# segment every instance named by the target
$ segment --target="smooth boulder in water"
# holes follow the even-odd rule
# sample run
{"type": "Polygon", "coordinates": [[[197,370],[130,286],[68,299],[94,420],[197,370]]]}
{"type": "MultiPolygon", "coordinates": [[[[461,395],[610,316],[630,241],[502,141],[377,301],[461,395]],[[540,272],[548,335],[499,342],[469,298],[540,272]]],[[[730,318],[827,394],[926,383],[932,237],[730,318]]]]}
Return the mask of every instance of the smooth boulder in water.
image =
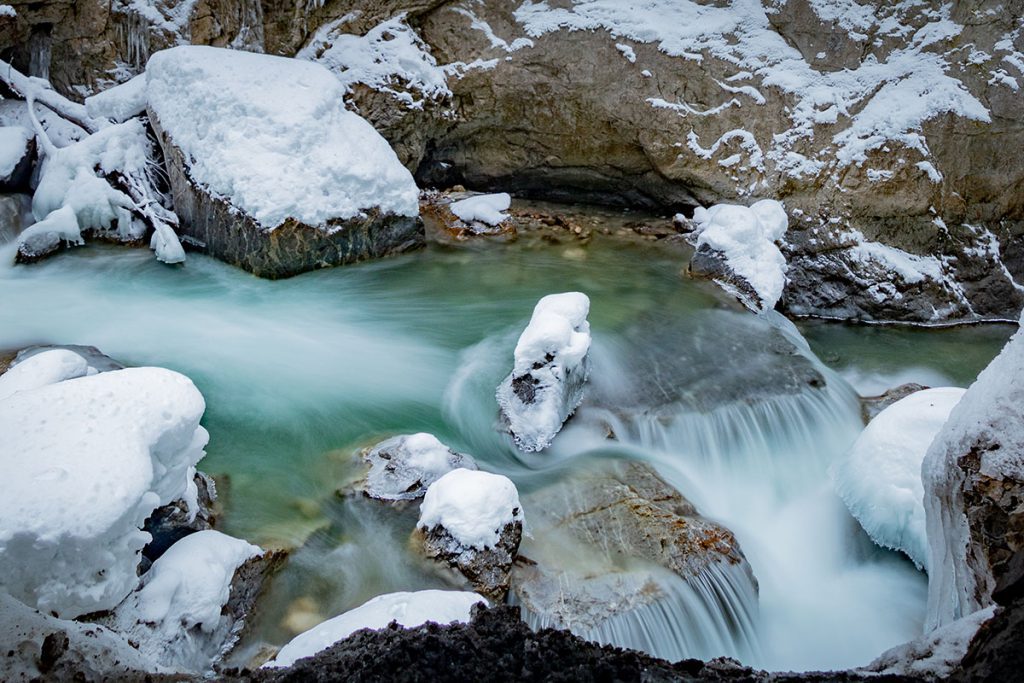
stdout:
{"type": "Polygon", "coordinates": [[[529,495],[532,539],[522,551],[524,561],[516,564],[512,578],[512,601],[523,607],[524,619],[534,627],[567,628],[587,640],[645,651],[670,660],[688,657],[749,656],[756,647],[753,634],[758,601],[756,579],[731,531],[701,516],[689,502],[644,463],[611,462],[575,474],[529,495]]]}
{"type": "Polygon", "coordinates": [[[497,389],[496,398],[517,446],[525,452],[541,451],[549,445],[564,423],[581,403],[589,371],[590,328],[587,319],[590,303],[586,295],[578,291],[544,296],[536,306],[529,324],[519,338],[514,353],[514,368],[497,389]]]}

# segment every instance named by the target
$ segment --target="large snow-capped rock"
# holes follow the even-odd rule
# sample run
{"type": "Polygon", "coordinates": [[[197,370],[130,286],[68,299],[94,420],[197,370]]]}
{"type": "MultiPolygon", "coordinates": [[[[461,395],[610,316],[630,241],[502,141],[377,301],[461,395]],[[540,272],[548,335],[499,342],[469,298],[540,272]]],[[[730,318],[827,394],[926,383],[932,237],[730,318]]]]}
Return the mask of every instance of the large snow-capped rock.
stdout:
{"type": "Polygon", "coordinates": [[[520,336],[514,351],[514,369],[498,387],[496,395],[498,403],[516,443],[524,452],[541,451],[549,445],[564,423],[580,404],[589,371],[590,328],[587,319],[590,302],[586,295],[577,291],[545,296],[537,304],[527,327],[520,336]]]}
{"type": "Polygon", "coordinates": [[[487,601],[476,593],[436,590],[426,590],[415,592],[403,592],[381,595],[356,608],[331,619],[297,636],[282,648],[274,659],[266,664],[265,668],[287,667],[299,659],[311,656],[346,638],[361,629],[382,629],[392,622],[408,628],[431,622],[440,624],[465,623],[469,621],[472,607],[477,604],[487,605],[487,601]]]}
{"type": "MultiPolygon", "coordinates": [[[[181,498],[194,499],[193,467],[203,455],[208,436],[199,423],[205,408],[203,397],[187,377],[161,368],[133,368],[83,376],[13,393],[0,401],[0,463],[9,486],[0,502],[0,587],[29,605],[65,618],[115,607],[136,585],[141,550],[150,538],[141,528],[153,509],[181,498]]],[[[43,364],[50,371],[49,356],[40,354],[23,362],[43,364]]]]}
{"type": "Polygon", "coordinates": [[[424,497],[417,526],[417,539],[421,541],[425,555],[460,572],[476,591],[498,602],[502,602],[508,591],[511,571],[522,537],[524,515],[514,482],[501,475],[460,468],[449,472],[430,485],[424,497]]]}
{"type": "Polygon", "coordinates": [[[760,200],[749,207],[721,204],[708,208],[698,207],[694,213],[693,220],[696,225],[696,250],[689,267],[691,273],[713,279],[753,311],[758,312],[773,309],[782,295],[787,267],[786,261],[776,243],[782,240],[788,227],[788,217],[782,204],[774,200],[760,200]]]}
{"type": "Polygon", "coordinates": [[[903,552],[920,568],[927,569],[929,560],[921,466],[927,451],[965,391],[959,388],[933,388],[914,392],[884,409],[870,422],[844,457],[832,470],[836,490],[852,513],[876,544],[903,552]]]}
{"type": "Polygon", "coordinates": [[[401,164],[388,144],[363,118],[345,109],[341,83],[322,66],[301,60],[200,46],[181,46],[154,54],[147,67],[148,112],[165,151],[176,211],[181,219],[183,233],[212,255],[265,277],[284,277],[312,269],[357,261],[409,249],[423,243],[422,225],[418,218],[418,191],[410,173],[401,164]]]}
{"type": "Polygon", "coordinates": [[[930,549],[927,627],[938,628],[1001,600],[1001,595],[1024,578],[1024,452],[1024,331],[1018,331],[966,392],[931,445],[922,466],[928,541],[930,549]]]}

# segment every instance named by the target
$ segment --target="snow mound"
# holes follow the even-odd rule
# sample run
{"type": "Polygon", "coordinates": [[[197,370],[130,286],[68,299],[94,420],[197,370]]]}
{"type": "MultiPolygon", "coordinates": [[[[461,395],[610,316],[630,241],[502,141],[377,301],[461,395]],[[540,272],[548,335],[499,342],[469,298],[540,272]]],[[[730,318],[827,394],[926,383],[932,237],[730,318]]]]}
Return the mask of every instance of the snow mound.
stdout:
{"type": "Polygon", "coordinates": [[[523,514],[516,487],[512,481],[501,475],[461,468],[445,474],[428,488],[421,506],[417,527],[428,531],[439,525],[465,548],[481,549],[497,546],[503,527],[516,521],[522,522],[523,514]]]}
{"type": "Polygon", "coordinates": [[[33,355],[13,365],[0,378],[0,400],[7,398],[18,392],[30,390],[87,375],[96,374],[97,370],[89,366],[88,362],[80,355],[67,349],[54,349],[33,355]]]}
{"type": "Polygon", "coordinates": [[[29,130],[20,126],[0,126],[0,179],[9,178],[25,155],[29,142],[33,136],[29,130]]]}
{"type": "Polygon", "coordinates": [[[199,424],[206,403],[189,378],[161,368],[132,368],[76,378],[20,392],[0,401],[0,464],[8,486],[0,502],[0,587],[31,606],[66,619],[115,606],[136,586],[140,552],[150,536],[140,530],[152,510],[188,495],[190,469],[203,457],[208,435],[199,424]]]}
{"type": "MultiPolygon", "coordinates": [[[[978,555],[1008,551],[1004,548],[978,548],[983,544],[997,544],[1005,534],[993,533],[987,538],[974,538],[967,521],[964,487],[996,487],[1005,503],[1019,498],[1024,475],[1024,329],[1019,329],[1000,353],[979,375],[953,410],[929,449],[922,465],[930,561],[927,629],[935,629],[990,605],[996,582],[990,561],[978,555]],[[969,473],[960,463],[970,455],[977,457],[977,471],[969,473]]],[[[1011,514],[1008,510],[995,511],[989,494],[978,489],[974,525],[997,521],[991,516],[1011,514]]]]}
{"type": "Polygon", "coordinates": [[[538,451],[548,446],[567,418],[575,411],[583,397],[583,389],[589,370],[588,354],[591,342],[590,328],[587,319],[590,303],[587,295],[577,292],[544,296],[536,305],[529,324],[520,337],[515,348],[513,370],[498,388],[496,397],[519,447],[526,451],[538,451]]]}
{"type": "Polygon", "coordinates": [[[299,635],[283,647],[274,660],[267,663],[264,667],[286,667],[303,658],[312,656],[362,629],[382,629],[394,621],[407,628],[413,628],[429,622],[441,624],[464,623],[469,621],[472,607],[476,604],[488,604],[484,598],[474,593],[454,591],[425,590],[416,592],[401,592],[381,595],[356,608],[331,619],[310,630],[299,635]]]}
{"type": "Polygon", "coordinates": [[[891,676],[905,676],[923,680],[941,680],[951,675],[957,668],[966,654],[971,641],[984,623],[994,616],[995,606],[974,613],[924,635],[915,640],[895,647],[885,652],[864,669],[891,676]]]}
{"type": "Polygon", "coordinates": [[[117,122],[123,122],[144,112],[147,104],[146,87],[146,74],[141,74],[123,83],[86,98],[85,103],[86,110],[89,116],[98,119],[107,119],[117,122]]]}
{"type": "Polygon", "coordinates": [[[924,487],[921,476],[921,464],[930,445],[966,391],[959,388],[934,388],[915,392],[885,408],[865,428],[843,460],[835,465],[832,472],[836,490],[854,516],[877,545],[904,552],[919,568],[928,569],[928,555],[924,503],[924,487]]]}
{"type": "Polygon", "coordinates": [[[453,214],[463,221],[468,223],[479,221],[491,226],[497,226],[507,219],[508,215],[503,212],[509,209],[511,202],[511,196],[505,192],[496,194],[478,195],[454,202],[449,207],[453,214]]]}
{"type": "Polygon", "coordinates": [[[370,465],[364,488],[365,493],[371,497],[386,500],[411,500],[422,496],[428,487],[445,474],[457,468],[478,469],[472,457],[455,452],[428,432],[394,437],[378,444],[362,456],[370,465]]]}
{"type": "Polygon", "coordinates": [[[774,200],[762,200],[749,207],[725,204],[714,205],[708,209],[699,206],[694,213],[694,220],[697,226],[697,247],[705,245],[722,254],[730,269],[749,284],[759,299],[757,309],[763,311],[772,310],[781,297],[786,279],[787,264],[776,242],[782,239],[788,227],[788,218],[782,205],[774,200]]]}
{"type": "Polygon", "coordinates": [[[289,219],[329,230],[331,220],[361,217],[366,210],[378,209],[384,214],[418,216],[418,191],[413,179],[383,137],[365,120],[344,108],[344,87],[325,67],[308,61],[202,46],[180,46],[153,54],[147,66],[147,94],[151,113],[185,157],[192,180],[246,213],[266,229],[273,229],[289,219]]]}

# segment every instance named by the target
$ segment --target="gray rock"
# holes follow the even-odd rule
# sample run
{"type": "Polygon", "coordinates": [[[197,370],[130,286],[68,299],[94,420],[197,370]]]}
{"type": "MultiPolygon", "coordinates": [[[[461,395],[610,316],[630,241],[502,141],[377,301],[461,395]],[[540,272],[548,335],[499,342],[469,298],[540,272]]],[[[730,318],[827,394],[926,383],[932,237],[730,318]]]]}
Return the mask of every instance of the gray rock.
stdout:
{"type": "Polygon", "coordinates": [[[420,545],[424,556],[456,571],[467,580],[472,589],[496,603],[504,602],[509,590],[513,563],[516,558],[522,537],[523,526],[521,521],[516,520],[502,528],[497,545],[481,549],[465,546],[448,531],[439,525],[427,530],[418,529],[414,534],[414,542],[420,545]]]}
{"type": "Polygon", "coordinates": [[[426,243],[420,218],[383,214],[377,209],[367,209],[362,217],[330,222],[330,232],[290,219],[270,231],[262,227],[252,218],[223,199],[212,195],[194,183],[189,176],[187,164],[181,152],[161,129],[155,115],[150,111],[150,118],[165,155],[175,210],[181,222],[180,233],[186,243],[219,259],[265,278],[283,278],[316,269],[357,262],[415,249],[426,243]]]}
{"type": "Polygon", "coordinates": [[[747,280],[738,274],[730,267],[724,254],[706,244],[701,244],[695,251],[688,267],[688,273],[692,276],[713,280],[734,296],[745,306],[749,309],[756,312],[762,310],[764,306],[760,296],[747,280]]]}
{"type": "Polygon", "coordinates": [[[348,489],[361,492],[368,497],[386,501],[401,501],[421,498],[432,483],[449,471],[460,468],[478,470],[475,460],[470,456],[453,451],[429,434],[421,433],[412,435],[400,435],[384,441],[360,453],[360,460],[368,466],[365,475],[348,489]]]}
{"type": "Polygon", "coordinates": [[[914,383],[908,383],[892,388],[877,396],[867,397],[861,397],[861,410],[862,418],[865,424],[869,422],[886,408],[896,402],[918,391],[928,389],[929,387],[914,383]]]}

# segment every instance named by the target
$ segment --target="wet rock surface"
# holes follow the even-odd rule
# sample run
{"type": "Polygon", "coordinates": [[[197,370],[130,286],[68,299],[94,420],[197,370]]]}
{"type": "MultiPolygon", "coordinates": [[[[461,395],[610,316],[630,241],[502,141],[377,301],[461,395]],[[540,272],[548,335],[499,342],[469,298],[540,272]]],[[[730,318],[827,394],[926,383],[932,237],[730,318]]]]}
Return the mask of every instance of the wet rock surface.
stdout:
{"type": "Polygon", "coordinates": [[[362,217],[330,222],[327,229],[321,229],[290,219],[271,230],[261,227],[254,219],[221,198],[211,195],[190,178],[182,153],[162,131],[156,118],[150,115],[166,159],[175,210],[181,222],[181,234],[185,243],[221,260],[265,278],[284,278],[315,269],[357,262],[404,252],[424,245],[423,226],[419,218],[384,214],[374,209],[367,210],[362,217]]]}
{"type": "Polygon", "coordinates": [[[700,516],[694,507],[645,463],[609,463],[533,493],[523,503],[531,512],[531,533],[534,540],[523,549],[524,560],[516,564],[511,587],[516,601],[540,624],[572,629],[576,633],[593,633],[607,622],[666,598],[665,570],[687,581],[703,581],[712,566],[737,567],[756,602],[756,580],[732,532],[700,516]]]}

